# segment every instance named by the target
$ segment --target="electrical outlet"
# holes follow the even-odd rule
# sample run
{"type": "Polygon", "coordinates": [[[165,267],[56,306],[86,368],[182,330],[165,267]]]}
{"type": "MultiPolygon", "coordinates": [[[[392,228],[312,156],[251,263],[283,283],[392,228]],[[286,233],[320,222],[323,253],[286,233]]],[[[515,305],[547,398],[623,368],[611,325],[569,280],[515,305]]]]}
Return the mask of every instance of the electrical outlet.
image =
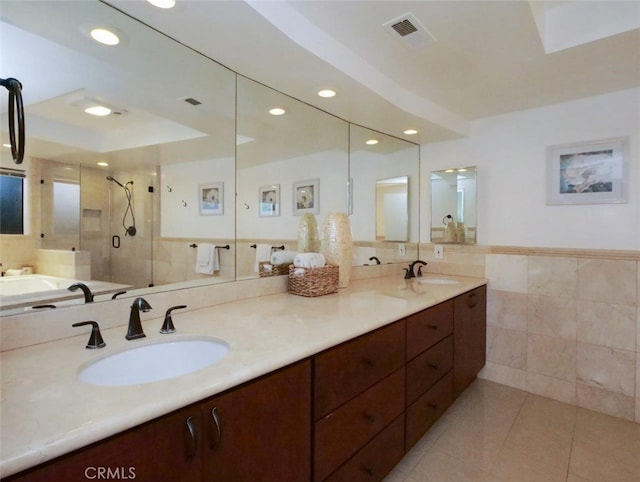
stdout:
{"type": "Polygon", "coordinates": [[[444,249],[443,245],[434,245],[434,257],[437,259],[443,259],[444,257],[444,249]]]}
{"type": "Polygon", "coordinates": [[[401,256],[405,256],[406,254],[406,248],[404,243],[399,243],[398,246],[398,255],[401,256]]]}

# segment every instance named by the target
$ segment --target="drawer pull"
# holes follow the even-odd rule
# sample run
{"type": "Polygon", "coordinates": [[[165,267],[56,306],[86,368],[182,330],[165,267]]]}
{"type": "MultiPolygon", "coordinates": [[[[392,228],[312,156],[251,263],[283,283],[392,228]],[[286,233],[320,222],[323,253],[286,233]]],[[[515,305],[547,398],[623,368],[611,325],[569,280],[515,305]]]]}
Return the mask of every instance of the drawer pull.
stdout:
{"type": "Polygon", "coordinates": [[[211,438],[211,445],[210,443],[211,448],[216,448],[220,442],[221,438],[221,422],[217,411],[217,407],[213,407],[211,411],[211,415],[215,426],[216,431],[215,432],[215,436],[211,438]]]}
{"type": "Polygon", "coordinates": [[[374,473],[373,469],[372,469],[369,467],[363,467],[363,470],[369,477],[373,477],[374,473]]]}
{"type": "Polygon", "coordinates": [[[375,365],[374,361],[368,358],[362,358],[361,361],[365,366],[370,368],[374,366],[375,365]]]}
{"type": "Polygon", "coordinates": [[[193,419],[190,415],[186,421],[187,430],[188,432],[187,447],[186,460],[189,461],[195,457],[197,449],[197,436],[193,419]]]}
{"type": "Polygon", "coordinates": [[[434,403],[427,403],[428,407],[434,410],[437,410],[438,409],[438,405],[434,403]]]}
{"type": "Polygon", "coordinates": [[[438,326],[436,325],[430,324],[426,326],[429,327],[427,328],[434,330],[438,330],[438,326]]]}
{"type": "Polygon", "coordinates": [[[375,422],[376,418],[375,416],[367,413],[364,413],[363,415],[367,422],[371,423],[375,422]]]}
{"type": "Polygon", "coordinates": [[[434,370],[438,370],[439,368],[438,364],[433,363],[429,363],[428,366],[429,368],[434,370]]]}

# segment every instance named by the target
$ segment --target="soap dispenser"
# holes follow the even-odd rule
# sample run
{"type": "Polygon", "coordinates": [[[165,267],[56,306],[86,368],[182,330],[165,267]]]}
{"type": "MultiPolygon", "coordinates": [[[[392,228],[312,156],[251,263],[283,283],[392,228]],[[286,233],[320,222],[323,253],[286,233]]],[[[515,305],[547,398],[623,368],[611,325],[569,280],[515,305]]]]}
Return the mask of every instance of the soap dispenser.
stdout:
{"type": "Polygon", "coordinates": [[[444,232],[444,243],[453,243],[457,242],[458,235],[457,231],[457,227],[456,223],[450,214],[443,217],[443,224],[445,225],[444,232]]]}

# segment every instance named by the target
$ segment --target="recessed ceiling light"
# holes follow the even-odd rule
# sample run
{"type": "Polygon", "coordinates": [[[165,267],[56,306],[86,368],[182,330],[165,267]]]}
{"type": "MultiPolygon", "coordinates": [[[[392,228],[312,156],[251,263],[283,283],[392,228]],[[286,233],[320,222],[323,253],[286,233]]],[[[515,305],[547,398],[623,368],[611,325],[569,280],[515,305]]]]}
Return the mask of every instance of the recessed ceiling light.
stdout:
{"type": "Polygon", "coordinates": [[[376,139],[369,139],[371,140],[367,140],[366,143],[368,145],[374,145],[378,143],[379,141],[376,139]]]}
{"type": "Polygon", "coordinates": [[[96,116],[106,116],[110,114],[112,110],[107,107],[100,105],[95,105],[97,106],[88,107],[83,111],[87,113],[96,116]]]}
{"type": "Polygon", "coordinates": [[[457,170],[453,169],[448,169],[444,171],[447,173],[455,172],[457,170]]]}
{"type": "Polygon", "coordinates": [[[176,2],[174,1],[176,0],[147,0],[149,3],[156,7],[163,9],[169,9],[174,7],[176,2]]]}
{"type": "Polygon", "coordinates": [[[462,168],[457,170],[459,172],[466,172],[467,170],[467,168],[462,168]]]}
{"type": "Polygon", "coordinates": [[[418,131],[414,129],[408,129],[404,131],[404,134],[409,135],[414,135],[418,133],[418,131]]]}
{"type": "Polygon", "coordinates": [[[9,148],[11,147],[11,144],[7,143],[3,143],[2,146],[2,147],[9,148]]]}
{"type": "Polygon", "coordinates": [[[120,40],[117,34],[110,30],[105,28],[95,28],[90,31],[91,37],[98,42],[107,45],[111,46],[116,45],[120,42],[120,40]]]}
{"type": "Polygon", "coordinates": [[[102,167],[106,167],[110,165],[107,162],[101,161],[96,163],[98,164],[97,165],[102,167]]]}
{"type": "Polygon", "coordinates": [[[328,89],[323,89],[318,92],[318,96],[325,98],[330,98],[335,96],[336,94],[336,92],[332,90],[328,89]]]}
{"type": "Polygon", "coordinates": [[[269,113],[272,115],[277,116],[285,114],[285,110],[282,108],[277,107],[269,110],[269,113]]]}

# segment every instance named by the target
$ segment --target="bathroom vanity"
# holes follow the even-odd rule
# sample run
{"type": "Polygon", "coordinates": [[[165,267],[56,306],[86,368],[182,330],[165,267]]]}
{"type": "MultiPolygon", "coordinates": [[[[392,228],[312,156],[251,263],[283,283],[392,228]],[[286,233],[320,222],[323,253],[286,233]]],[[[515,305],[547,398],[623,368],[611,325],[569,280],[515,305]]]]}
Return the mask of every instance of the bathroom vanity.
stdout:
{"type": "MultiPolygon", "coordinates": [[[[20,463],[35,466],[2,480],[82,480],[115,473],[120,479],[205,481],[308,480],[381,480],[475,377],[485,362],[486,280],[460,277],[455,285],[425,285],[416,280],[359,280],[337,294],[309,299],[283,293],[185,313],[176,323],[184,332],[215,334],[230,343],[230,353],[217,364],[190,375],[151,384],[128,387],[99,387],[83,385],[74,378],[62,374],[55,390],[68,389],[69,399],[49,402],[76,413],[62,414],[57,422],[48,421],[49,427],[19,432],[16,424],[3,423],[3,448],[14,439],[18,445],[3,451],[3,474],[20,463]],[[55,439],[56,430],[67,452],[54,459],[57,441],[47,444],[46,439],[55,439]],[[36,465],[43,453],[50,461],[36,465]],[[152,415],[141,421],[142,412],[152,415]]],[[[76,337],[42,345],[40,350],[72,350],[69,363],[78,358],[90,359],[96,355],[83,353],[82,342],[76,337]]],[[[17,402],[10,392],[2,407],[11,405],[10,416],[17,402]]],[[[124,327],[104,331],[106,343],[124,327]]],[[[2,359],[13,364],[16,352],[2,359]]],[[[144,328],[151,335],[148,321],[144,328]]]]}

